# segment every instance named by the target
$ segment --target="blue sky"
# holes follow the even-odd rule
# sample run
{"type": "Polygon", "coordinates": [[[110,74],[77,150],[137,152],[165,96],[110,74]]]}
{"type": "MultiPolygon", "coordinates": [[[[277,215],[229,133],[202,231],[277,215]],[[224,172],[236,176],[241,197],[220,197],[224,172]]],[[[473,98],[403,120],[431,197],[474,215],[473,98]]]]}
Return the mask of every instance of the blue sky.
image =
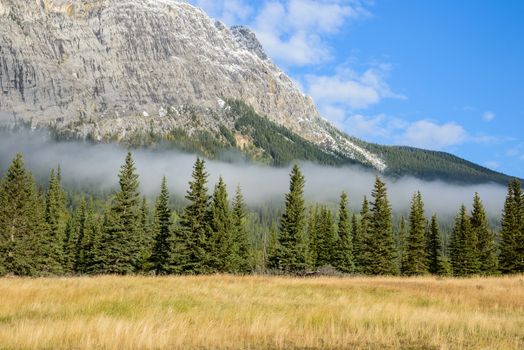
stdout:
{"type": "Polygon", "coordinates": [[[304,92],[313,97],[322,115],[348,133],[369,141],[385,144],[398,144],[447,151],[490,168],[513,175],[524,177],[524,10],[524,0],[498,0],[426,0],[315,0],[190,0],[194,4],[200,6],[210,15],[230,25],[241,24],[250,26],[257,34],[271,58],[300,85],[304,92]]]}

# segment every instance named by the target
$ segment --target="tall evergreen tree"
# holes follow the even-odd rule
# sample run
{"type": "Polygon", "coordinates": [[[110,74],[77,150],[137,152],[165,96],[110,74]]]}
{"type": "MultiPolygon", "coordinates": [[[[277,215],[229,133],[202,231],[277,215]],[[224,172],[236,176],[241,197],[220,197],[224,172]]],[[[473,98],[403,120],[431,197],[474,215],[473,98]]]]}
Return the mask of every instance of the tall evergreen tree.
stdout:
{"type": "Polygon", "coordinates": [[[229,256],[227,267],[227,272],[245,274],[252,271],[252,250],[248,235],[246,224],[246,215],[243,195],[240,187],[237,187],[232,207],[232,250],[229,256]]]}
{"type": "Polygon", "coordinates": [[[63,245],[63,249],[64,253],[63,258],[63,268],[65,273],[74,273],[78,272],[79,245],[84,239],[85,234],[84,229],[85,229],[86,211],[86,204],[84,199],[82,199],[78,207],[69,218],[67,223],[63,245]]]}
{"type": "Polygon", "coordinates": [[[478,242],[474,233],[471,227],[471,223],[466,209],[463,204],[456,219],[455,225],[453,229],[450,245],[450,255],[453,274],[457,276],[466,276],[478,273],[479,271],[479,264],[477,248],[478,246],[478,242]]]}
{"type": "Polygon", "coordinates": [[[169,193],[167,187],[166,178],[164,177],[162,181],[160,194],[156,202],[153,229],[154,243],[150,261],[152,270],[158,275],[168,274],[177,272],[177,265],[174,260],[175,242],[174,235],[172,229],[171,211],[169,208],[169,193]]]}
{"type": "Polygon", "coordinates": [[[501,272],[506,273],[515,273],[519,272],[518,265],[519,258],[518,247],[519,232],[522,228],[522,224],[523,220],[519,217],[523,207],[524,207],[520,182],[517,180],[513,180],[508,186],[508,193],[505,202],[503,211],[501,224],[502,228],[500,236],[500,245],[499,264],[501,272]]]}
{"type": "Polygon", "coordinates": [[[0,273],[30,276],[41,275],[51,272],[46,265],[47,261],[43,252],[45,244],[47,226],[45,222],[45,211],[42,199],[37,190],[31,173],[26,170],[21,153],[17,154],[9,167],[0,187],[0,273]]]}
{"type": "Polygon", "coordinates": [[[477,237],[478,245],[477,249],[479,257],[479,273],[486,275],[491,275],[497,272],[498,268],[495,245],[494,242],[494,236],[489,226],[483,204],[478,193],[475,193],[471,220],[471,224],[474,235],[477,237]]]}
{"type": "Polygon", "coordinates": [[[236,243],[233,239],[233,234],[232,219],[229,207],[229,202],[227,188],[221,176],[215,187],[211,202],[210,209],[211,249],[210,255],[211,261],[211,265],[214,271],[221,272],[231,272],[230,255],[235,248],[236,243]]]}
{"type": "Polygon", "coordinates": [[[280,230],[278,238],[278,243],[273,256],[274,267],[284,272],[293,273],[303,273],[307,268],[307,244],[305,234],[305,204],[303,196],[305,180],[298,166],[296,164],[291,171],[290,189],[285,198],[285,211],[282,217],[280,230]]]}
{"type": "Polygon", "coordinates": [[[428,266],[430,274],[441,275],[448,275],[450,271],[449,263],[443,253],[442,241],[440,231],[436,214],[432,216],[431,221],[429,228],[428,240],[427,244],[428,256],[428,266]]]}
{"type": "Polygon", "coordinates": [[[331,266],[335,267],[337,257],[335,247],[335,230],[333,216],[330,210],[324,206],[320,210],[316,224],[316,250],[317,252],[316,267],[331,266]]]}
{"type": "Polygon", "coordinates": [[[399,271],[403,271],[403,263],[406,259],[406,243],[408,235],[407,226],[404,216],[401,216],[397,232],[396,239],[397,262],[397,264],[399,271]]]}
{"type": "Polygon", "coordinates": [[[371,214],[369,210],[369,203],[366,197],[364,197],[360,214],[361,218],[360,223],[354,233],[354,247],[356,267],[356,271],[361,273],[365,273],[365,269],[364,266],[368,265],[368,264],[372,258],[369,247],[368,248],[367,243],[370,239],[371,235],[371,214]]]}
{"type": "Polygon", "coordinates": [[[347,194],[343,192],[340,199],[338,219],[338,227],[337,231],[338,235],[337,244],[337,259],[336,268],[340,271],[346,273],[353,273],[355,269],[353,250],[353,239],[352,235],[350,214],[348,208],[348,203],[347,194]]]}
{"type": "Polygon", "coordinates": [[[364,242],[363,247],[364,251],[362,255],[365,261],[362,267],[364,273],[375,275],[390,275],[398,273],[398,267],[396,263],[396,258],[393,233],[392,230],[392,217],[391,208],[387,196],[387,191],[385,183],[377,176],[372,194],[373,200],[371,210],[371,223],[370,232],[363,236],[364,242]]]}
{"type": "Polygon", "coordinates": [[[406,240],[405,251],[403,258],[402,269],[402,273],[410,276],[424,274],[428,272],[428,259],[426,249],[426,229],[423,205],[421,193],[417,191],[414,195],[412,200],[409,221],[410,226],[409,233],[406,240]]]}
{"type": "Polygon", "coordinates": [[[128,274],[136,271],[139,258],[140,233],[140,194],[138,190],[139,184],[134,162],[129,151],[121,169],[119,179],[120,191],[115,194],[105,220],[102,232],[101,243],[102,248],[98,268],[98,272],[104,273],[121,274],[128,274]]]}
{"type": "Polygon", "coordinates": [[[317,266],[318,250],[317,232],[318,228],[317,227],[317,223],[319,219],[319,207],[320,206],[316,205],[310,209],[309,214],[307,225],[307,231],[308,253],[308,265],[311,269],[315,269],[317,266]]]}
{"type": "Polygon", "coordinates": [[[52,170],[49,181],[49,186],[45,198],[45,218],[48,228],[46,235],[47,244],[44,245],[45,248],[43,252],[47,261],[47,265],[50,273],[56,274],[60,274],[63,270],[62,266],[64,258],[63,242],[65,237],[65,232],[68,220],[68,216],[65,191],[61,188],[59,176],[55,175],[54,169],[52,170]]]}
{"type": "Polygon", "coordinates": [[[179,226],[176,230],[176,259],[180,265],[179,267],[181,272],[187,274],[199,274],[212,272],[210,253],[209,217],[208,212],[210,196],[208,195],[207,182],[208,175],[205,170],[205,161],[197,157],[192,174],[192,179],[189,183],[189,188],[185,198],[189,201],[189,205],[185,208],[180,219],[179,226]]]}

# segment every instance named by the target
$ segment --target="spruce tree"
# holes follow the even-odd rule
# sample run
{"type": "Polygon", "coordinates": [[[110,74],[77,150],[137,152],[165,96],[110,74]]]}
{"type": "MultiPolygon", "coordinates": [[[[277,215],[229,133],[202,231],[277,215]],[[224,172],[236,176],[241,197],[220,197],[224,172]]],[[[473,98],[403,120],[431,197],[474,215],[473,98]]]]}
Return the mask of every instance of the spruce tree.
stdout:
{"type": "Polygon", "coordinates": [[[17,154],[10,165],[0,186],[0,269],[2,273],[26,276],[35,276],[49,273],[47,265],[45,265],[48,261],[45,254],[46,234],[48,229],[45,220],[45,210],[43,201],[37,190],[31,173],[26,170],[21,153],[17,154]]]}
{"type": "Polygon", "coordinates": [[[406,243],[408,234],[406,222],[404,216],[401,216],[397,233],[396,240],[397,261],[397,265],[399,269],[399,271],[403,271],[403,263],[406,258],[406,243]]]}
{"type": "Polygon", "coordinates": [[[331,266],[335,268],[336,264],[335,235],[335,230],[333,216],[330,210],[323,206],[320,210],[317,220],[316,227],[316,250],[317,252],[316,267],[320,267],[331,266]]]}
{"type": "Polygon", "coordinates": [[[136,271],[139,259],[140,227],[139,219],[140,217],[140,194],[138,190],[139,184],[134,162],[129,151],[121,168],[119,179],[120,191],[115,194],[113,198],[103,226],[101,241],[101,247],[98,268],[98,272],[102,273],[117,274],[128,274],[136,271]]]}
{"type": "Polygon", "coordinates": [[[519,259],[517,249],[518,245],[519,231],[522,227],[522,221],[519,217],[519,213],[522,209],[523,206],[522,193],[519,180],[513,180],[508,186],[508,193],[505,202],[503,211],[501,224],[502,228],[500,235],[500,244],[499,265],[501,273],[518,273],[518,261],[519,259]]]}
{"type": "Polygon", "coordinates": [[[177,272],[177,265],[174,260],[175,242],[174,235],[172,229],[171,211],[169,208],[169,194],[165,176],[162,181],[160,194],[156,202],[153,227],[154,244],[150,259],[151,269],[158,275],[163,275],[177,272]]]}
{"type": "Polygon", "coordinates": [[[440,231],[436,214],[432,216],[431,221],[429,228],[428,241],[427,245],[428,263],[429,273],[437,275],[445,275],[449,274],[450,270],[449,263],[443,253],[442,241],[440,231]]]}
{"type": "Polygon", "coordinates": [[[493,234],[489,226],[483,204],[478,193],[475,193],[471,221],[472,230],[477,239],[478,243],[477,249],[479,257],[479,273],[486,275],[491,275],[497,273],[498,267],[493,234]]]}
{"type": "Polygon", "coordinates": [[[319,207],[320,206],[316,205],[310,209],[308,218],[307,227],[308,256],[308,266],[312,269],[316,269],[317,265],[318,252],[317,250],[318,246],[317,235],[317,223],[319,219],[319,207]]]}
{"type": "Polygon", "coordinates": [[[139,218],[138,222],[139,226],[137,239],[138,239],[137,245],[138,249],[136,266],[136,270],[140,272],[144,272],[152,270],[150,260],[152,253],[154,241],[149,215],[149,210],[146,197],[144,196],[140,205],[139,218]]]}
{"type": "Polygon", "coordinates": [[[364,242],[363,247],[364,251],[362,255],[365,261],[362,267],[364,273],[375,275],[392,275],[398,273],[398,267],[396,263],[396,258],[393,233],[392,230],[392,214],[390,205],[387,196],[387,191],[385,183],[377,176],[372,194],[373,200],[371,210],[371,219],[369,232],[363,236],[364,242]]]}
{"type": "Polygon", "coordinates": [[[364,197],[360,214],[360,224],[354,227],[354,247],[356,267],[356,271],[361,273],[365,273],[364,265],[365,267],[371,258],[370,251],[367,246],[368,238],[371,234],[371,214],[369,210],[369,203],[366,196],[364,197]]]}
{"type": "Polygon", "coordinates": [[[426,229],[423,205],[421,193],[417,192],[413,196],[409,218],[410,229],[406,240],[405,253],[403,256],[402,271],[403,274],[408,276],[424,274],[428,272],[428,259],[426,249],[426,229]]]}
{"type": "Polygon", "coordinates": [[[227,188],[221,176],[215,187],[212,198],[210,208],[210,213],[211,247],[210,257],[211,261],[211,266],[215,272],[231,272],[232,265],[230,260],[232,251],[236,249],[236,243],[233,238],[232,219],[229,207],[227,188]]]}
{"type": "Polygon", "coordinates": [[[240,187],[237,187],[232,206],[232,234],[233,248],[229,256],[228,267],[228,272],[234,273],[245,274],[252,272],[252,250],[248,235],[246,224],[246,215],[243,195],[240,187]]]}
{"type": "Polygon", "coordinates": [[[456,221],[453,230],[450,245],[450,253],[452,269],[455,276],[466,276],[478,273],[479,271],[479,264],[477,248],[478,248],[478,242],[474,233],[471,227],[471,223],[466,209],[463,204],[456,219],[456,221]]]}
{"type": "Polygon", "coordinates": [[[307,244],[305,234],[305,204],[303,196],[305,180],[298,166],[296,164],[291,171],[290,189],[285,198],[285,210],[281,220],[280,230],[278,238],[278,243],[273,256],[274,267],[283,272],[292,273],[304,273],[307,268],[307,244]]]}
{"type": "Polygon", "coordinates": [[[179,264],[179,270],[185,274],[200,274],[212,272],[210,253],[209,217],[208,212],[210,196],[208,195],[207,182],[208,175],[205,170],[205,161],[197,157],[192,174],[192,179],[189,183],[189,188],[185,198],[189,201],[189,205],[185,208],[180,218],[179,225],[176,231],[176,260],[179,264]]]}
{"type": "Polygon", "coordinates": [[[353,250],[353,240],[351,228],[350,214],[347,207],[348,203],[347,194],[343,192],[340,199],[338,219],[338,227],[337,234],[338,232],[337,247],[337,257],[336,268],[340,271],[346,273],[353,273],[355,269],[353,250]]]}
{"type": "Polygon", "coordinates": [[[63,272],[64,249],[63,244],[68,217],[65,191],[61,188],[59,176],[55,175],[54,169],[52,170],[49,181],[49,186],[45,198],[45,218],[48,228],[46,235],[47,244],[44,245],[45,249],[43,253],[47,262],[46,264],[49,272],[53,274],[59,274],[63,272]]]}

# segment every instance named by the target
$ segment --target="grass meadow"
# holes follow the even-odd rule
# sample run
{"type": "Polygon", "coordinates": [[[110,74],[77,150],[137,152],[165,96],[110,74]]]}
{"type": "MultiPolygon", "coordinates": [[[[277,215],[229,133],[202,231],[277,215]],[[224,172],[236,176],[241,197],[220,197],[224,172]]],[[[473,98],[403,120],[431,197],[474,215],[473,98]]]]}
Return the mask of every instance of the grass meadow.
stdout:
{"type": "Polygon", "coordinates": [[[9,278],[0,279],[0,348],[5,349],[506,349],[524,349],[524,276],[462,279],[379,277],[336,278],[332,277],[303,278],[253,276],[241,277],[216,275],[188,277],[117,277],[113,276],[35,279],[9,278]]]}

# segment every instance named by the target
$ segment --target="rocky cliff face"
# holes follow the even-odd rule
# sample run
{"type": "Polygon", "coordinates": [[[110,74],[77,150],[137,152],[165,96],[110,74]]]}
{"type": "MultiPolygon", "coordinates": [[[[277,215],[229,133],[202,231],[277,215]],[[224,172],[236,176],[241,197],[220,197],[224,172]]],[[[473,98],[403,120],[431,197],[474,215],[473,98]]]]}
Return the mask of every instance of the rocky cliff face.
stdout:
{"type": "Polygon", "coordinates": [[[4,124],[20,120],[31,123],[34,127],[50,125],[60,130],[68,130],[80,136],[90,136],[100,140],[108,138],[124,139],[134,133],[146,130],[159,134],[179,127],[189,133],[201,129],[215,132],[221,125],[230,126],[234,121],[224,113],[225,99],[239,99],[250,105],[259,113],[329,151],[337,151],[384,171],[385,164],[379,157],[361,148],[321,118],[311,99],[303,94],[290,78],[271,62],[253,33],[246,27],[229,28],[210,18],[198,8],[184,2],[166,0],[0,0],[0,121],[4,124]]]}

